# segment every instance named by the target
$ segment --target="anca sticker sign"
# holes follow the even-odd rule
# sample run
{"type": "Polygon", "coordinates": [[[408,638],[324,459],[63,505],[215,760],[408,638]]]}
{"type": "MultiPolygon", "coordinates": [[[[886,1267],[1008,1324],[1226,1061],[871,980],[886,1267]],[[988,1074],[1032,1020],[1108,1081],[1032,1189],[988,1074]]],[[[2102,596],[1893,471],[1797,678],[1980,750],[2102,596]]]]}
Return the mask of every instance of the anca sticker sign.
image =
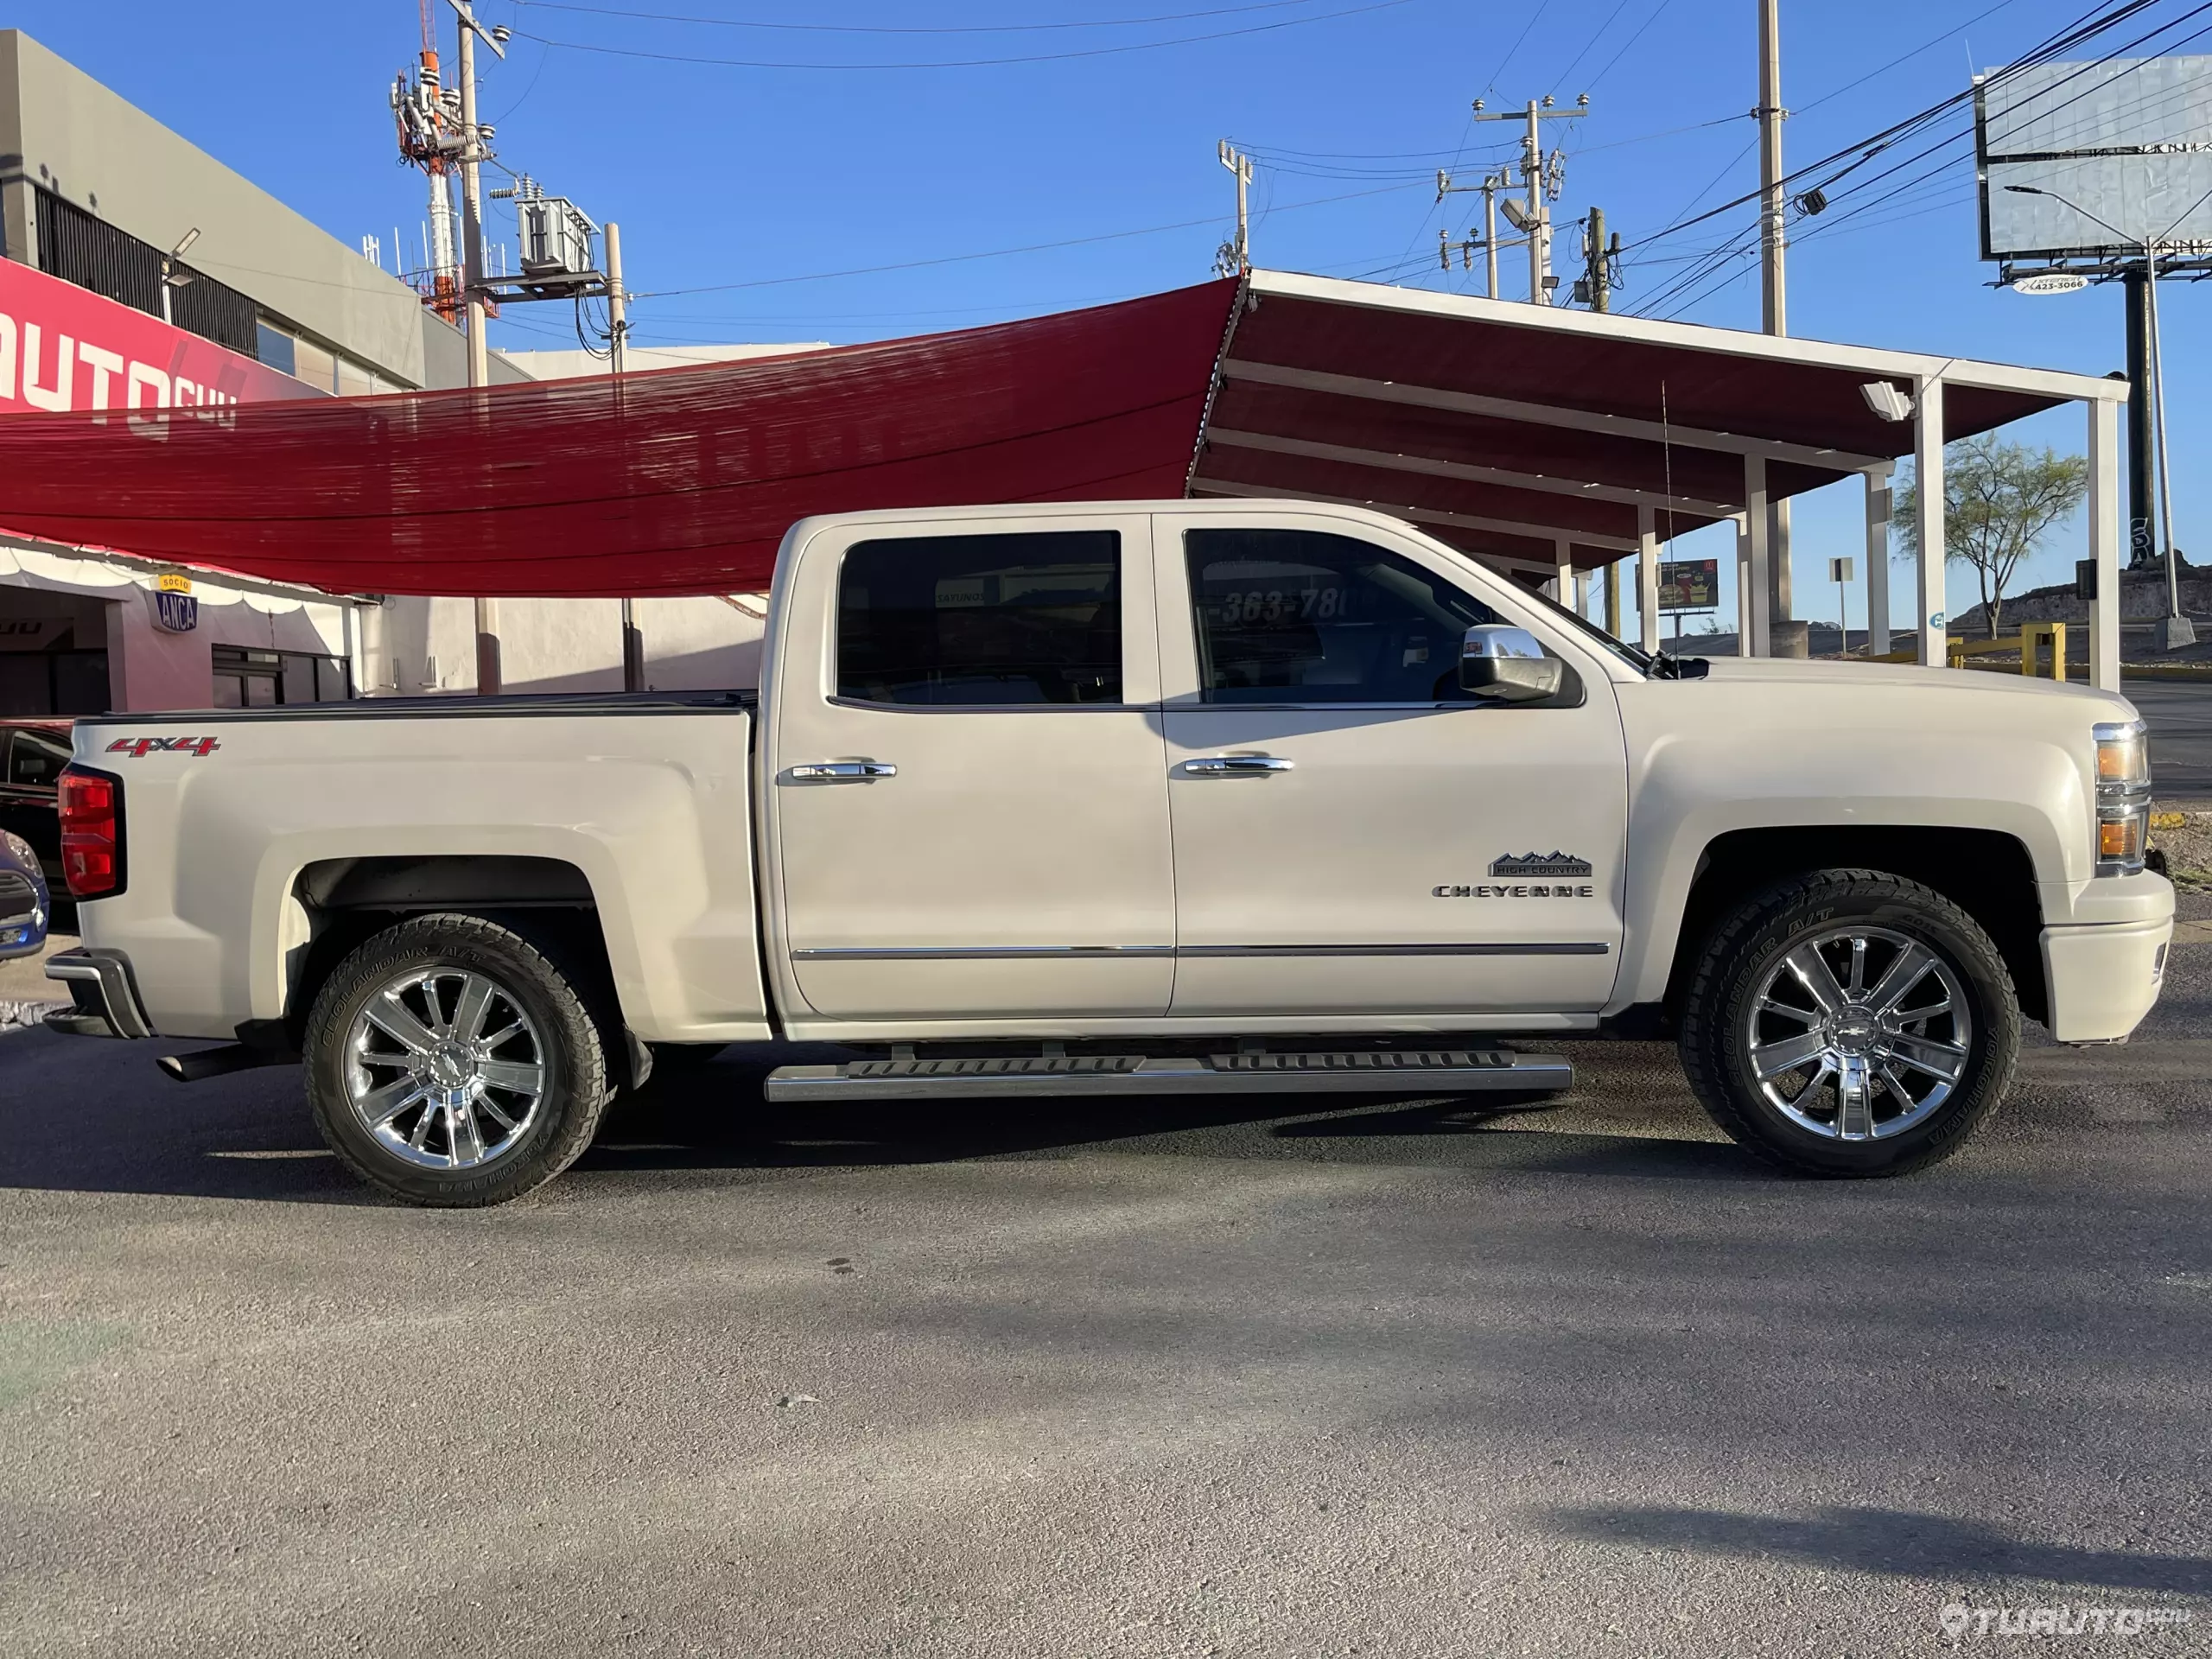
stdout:
{"type": "Polygon", "coordinates": [[[198,618],[198,601],[188,577],[167,573],[157,578],[156,588],[149,594],[156,626],[168,632],[188,633],[196,628],[198,618]]]}

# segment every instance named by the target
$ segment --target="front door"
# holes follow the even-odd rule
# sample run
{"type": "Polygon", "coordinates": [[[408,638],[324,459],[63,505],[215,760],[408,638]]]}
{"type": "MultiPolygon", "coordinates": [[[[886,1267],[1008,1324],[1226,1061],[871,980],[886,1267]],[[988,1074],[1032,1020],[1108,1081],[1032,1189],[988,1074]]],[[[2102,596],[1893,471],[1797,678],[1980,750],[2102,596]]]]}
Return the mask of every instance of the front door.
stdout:
{"type": "Polygon", "coordinates": [[[1465,629],[1490,621],[1546,626],[1535,602],[1413,537],[1389,546],[1362,525],[1294,530],[1192,513],[1154,521],[1162,579],[1166,730],[1177,889],[1177,1015],[1402,1015],[1596,1010],[1611,996],[1621,942],[1626,781],[1623,729],[1601,664],[1583,655],[1578,694],[1538,707],[1473,702],[1458,690],[1457,663],[1465,629]]]}
{"type": "Polygon", "coordinates": [[[1166,1010],[1173,972],[1173,888],[1147,524],[1144,515],[1039,517],[874,536],[857,526],[842,546],[807,545],[782,608],[787,626],[826,632],[823,650],[793,640],[778,650],[780,668],[770,712],[769,835],[789,982],[806,1007],[830,1020],[1159,1015],[1166,1010]]]}

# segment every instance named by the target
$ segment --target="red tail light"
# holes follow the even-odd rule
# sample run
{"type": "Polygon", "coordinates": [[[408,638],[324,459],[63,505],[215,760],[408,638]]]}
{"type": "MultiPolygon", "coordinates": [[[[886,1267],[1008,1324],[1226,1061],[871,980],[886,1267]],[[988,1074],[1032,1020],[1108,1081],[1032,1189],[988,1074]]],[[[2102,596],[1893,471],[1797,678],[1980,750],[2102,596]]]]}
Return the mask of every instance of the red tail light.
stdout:
{"type": "Polygon", "coordinates": [[[73,898],[84,899],[114,895],[123,891],[122,785],[118,778],[73,766],[65,769],[59,780],[59,810],[61,853],[67,885],[73,898]]]}

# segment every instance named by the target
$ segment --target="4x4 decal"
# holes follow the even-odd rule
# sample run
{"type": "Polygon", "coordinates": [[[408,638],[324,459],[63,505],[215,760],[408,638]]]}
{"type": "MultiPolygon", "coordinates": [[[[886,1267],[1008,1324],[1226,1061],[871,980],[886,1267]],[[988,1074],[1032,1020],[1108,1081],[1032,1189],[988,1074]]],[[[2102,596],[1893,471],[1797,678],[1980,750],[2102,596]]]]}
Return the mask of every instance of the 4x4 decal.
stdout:
{"type": "Polygon", "coordinates": [[[172,738],[149,737],[124,737],[115,740],[107,746],[106,753],[125,754],[132,758],[141,758],[151,752],[182,752],[204,756],[221,747],[219,737],[183,736],[172,738]]]}

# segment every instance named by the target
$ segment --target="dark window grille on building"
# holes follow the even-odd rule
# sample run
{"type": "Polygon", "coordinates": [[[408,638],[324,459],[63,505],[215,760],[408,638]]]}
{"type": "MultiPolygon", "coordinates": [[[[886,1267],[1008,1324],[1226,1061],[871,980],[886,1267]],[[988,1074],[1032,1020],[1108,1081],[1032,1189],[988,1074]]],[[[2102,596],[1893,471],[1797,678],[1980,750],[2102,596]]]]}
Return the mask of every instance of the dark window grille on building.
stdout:
{"type": "MultiPolygon", "coordinates": [[[[162,315],[161,275],[162,251],[127,233],[45,189],[37,190],[39,268],[47,273],[156,316],[162,315]]],[[[172,318],[178,327],[252,358],[258,349],[258,315],[251,298],[179,260],[173,269],[191,274],[192,281],[172,289],[172,318]]]]}
{"type": "Polygon", "coordinates": [[[214,704],[219,708],[246,708],[346,700],[353,696],[349,664],[342,658],[215,645],[212,650],[214,704]]]}

